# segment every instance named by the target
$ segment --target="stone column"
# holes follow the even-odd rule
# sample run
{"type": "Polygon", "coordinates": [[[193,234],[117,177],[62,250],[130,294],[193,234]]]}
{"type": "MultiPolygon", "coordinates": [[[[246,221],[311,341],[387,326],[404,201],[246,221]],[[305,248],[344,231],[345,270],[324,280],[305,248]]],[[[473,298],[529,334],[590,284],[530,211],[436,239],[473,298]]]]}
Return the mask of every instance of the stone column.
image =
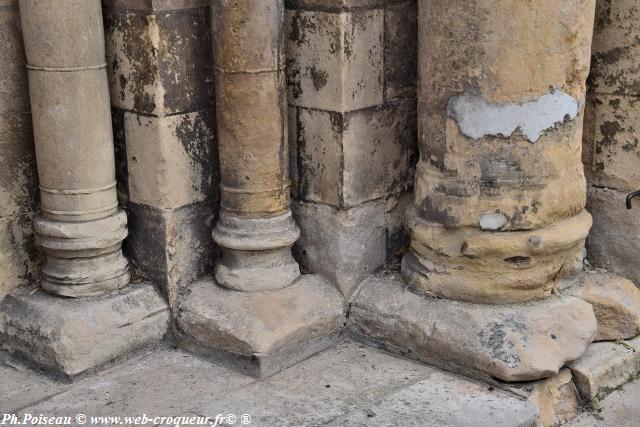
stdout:
{"type": "Polygon", "coordinates": [[[320,276],[301,275],[290,249],[300,235],[290,210],[287,118],[283,49],[284,41],[283,30],[284,0],[211,0],[214,51],[216,103],[221,182],[221,212],[212,236],[223,252],[215,273],[216,283],[207,280],[195,283],[188,289],[177,310],[177,324],[182,346],[230,364],[256,376],[270,375],[331,345],[343,324],[343,301],[339,291],[320,276]]]}
{"type": "Polygon", "coordinates": [[[45,2],[28,0],[19,2],[27,57],[41,201],[41,214],[34,221],[37,242],[45,254],[41,282],[42,288],[53,294],[74,297],[103,295],[127,285],[129,281],[128,264],[121,251],[122,242],[127,235],[126,214],[117,208],[114,151],[100,1],[45,2]]]}
{"type": "Polygon", "coordinates": [[[101,0],[20,0],[19,4],[26,51],[37,162],[41,193],[41,214],[33,221],[37,242],[44,255],[40,287],[49,293],[16,291],[0,302],[0,346],[45,368],[57,371],[68,377],[73,377],[161,339],[168,327],[169,313],[166,303],[151,284],[129,285],[128,264],[121,251],[121,244],[127,233],[125,213],[118,209],[114,165],[114,152],[105,58],[101,0]]]}
{"type": "Polygon", "coordinates": [[[213,1],[212,8],[217,114],[221,177],[221,201],[220,218],[213,233],[214,240],[222,247],[222,257],[216,270],[216,278],[221,285],[241,291],[272,290],[289,286],[301,273],[291,254],[291,248],[300,235],[291,215],[287,134],[287,111],[284,70],[283,35],[283,1],[254,0],[250,1],[213,1]]]}
{"type": "Polygon", "coordinates": [[[591,217],[585,210],[586,190],[581,158],[582,119],[591,45],[595,0],[518,2],[510,0],[424,0],[419,2],[419,62],[418,125],[420,156],[415,181],[416,213],[411,220],[412,244],[402,263],[402,277],[411,292],[400,291],[397,284],[378,278],[368,281],[356,299],[351,317],[362,333],[416,352],[418,356],[446,367],[469,369],[509,381],[538,379],[556,373],[566,363],[582,355],[597,330],[592,306],[574,297],[557,297],[561,281],[582,270],[585,240],[591,225],[591,217]]]}

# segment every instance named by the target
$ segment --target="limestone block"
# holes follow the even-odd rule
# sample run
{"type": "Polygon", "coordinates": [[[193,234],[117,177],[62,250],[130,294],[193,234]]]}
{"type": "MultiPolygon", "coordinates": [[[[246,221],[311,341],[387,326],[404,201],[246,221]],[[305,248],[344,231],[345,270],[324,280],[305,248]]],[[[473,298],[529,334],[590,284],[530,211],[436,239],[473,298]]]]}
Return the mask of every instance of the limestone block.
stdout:
{"type": "Polygon", "coordinates": [[[2,155],[0,159],[0,218],[11,216],[21,213],[25,214],[35,211],[38,201],[38,186],[31,119],[31,115],[27,113],[0,114],[0,151],[2,155]]]}
{"type": "Polygon", "coordinates": [[[30,283],[37,278],[38,272],[38,257],[31,225],[31,215],[18,215],[10,218],[0,218],[0,300],[11,290],[21,285],[25,285],[30,283]]]}
{"type": "Polygon", "coordinates": [[[587,241],[588,256],[591,263],[595,266],[606,270],[612,273],[628,278],[640,286],[640,266],[637,261],[640,257],[640,206],[634,200],[634,209],[627,210],[625,204],[626,192],[590,187],[588,193],[588,201],[587,208],[593,215],[593,226],[587,241]]]}
{"type": "Polygon", "coordinates": [[[601,342],[591,344],[583,356],[569,365],[573,373],[575,382],[581,394],[587,399],[602,398],[620,386],[637,378],[640,372],[640,337],[632,340],[613,342],[601,342]]]}
{"type": "Polygon", "coordinates": [[[640,161],[640,141],[637,136],[640,129],[640,98],[627,96],[593,94],[589,96],[589,114],[585,116],[585,127],[583,160],[585,164],[585,171],[591,184],[602,187],[606,187],[629,192],[638,190],[640,182],[640,171],[637,166],[640,161]]]}
{"type": "Polygon", "coordinates": [[[505,384],[507,389],[526,399],[538,408],[539,413],[536,425],[540,427],[551,427],[563,423],[572,419],[576,416],[580,407],[580,397],[577,389],[572,380],[572,375],[570,369],[564,368],[556,375],[545,379],[532,382],[514,383],[505,384]]]}
{"type": "Polygon", "coordinates": [[[402,257],[406,252],[410,245],[410,233],[407,224],[408,215],[414,208],[414,197],[411,191],[390,197],[386,201],[385,227],[386,241],[386,265],[397,265],[402,257]]]}
{"type": "Polygon", "coordinates": [[[165,302],[151,284],[130,285],[120,292],[101,297],[76,300],[56,297],[40,292],[31,295],[18,293],[8,295],[0,304],[0,341],[2,349],[28,360],[46,369],[58,372],[68,377],[73,377],[88,370],[97,368],[128,353],[159,342],[168,330],[170,313],[165,302]]]}
{"type": "Polygon", "coordinates": [[[29,94],[27,82],[26,62],[17,3],[12,1],[4,7],[0,3],[0,40],[3,40],[0,44],[0,114],[8,112],[24,112],[29,111],[29,94]]]}
{"type": "Polygon", "coordinates": [[[415,111],[415,101],[406,101],[375,108],[341,114],[300,108],[297,115],[298,195],[300,199],[324,203],[340,207],[350,207],[400,191],[409,187],[412,180],[416,154],[415,111]]]}
{"type": "Polygon", "coordinates": [[[287,7],[291,9],[321,10],[325,11],[338,12],[348,11],[359,8],[378,8],[382,7],[386,4],[394,2],[396,0],[286,0],[287,7]]]}
{"type": "Polygon", "coordinates": [[[386,255],[385,216],[385,204],[379,201],[371,202],[358,207],[345,210],[338,210],[327,205],[298,201],[293,204],[294,215],[301,229],[301,236],[294,248],[294,252],[301,265],[309,271],[323,275],[339,288],[347,300],[362,280],[384,264],[386,255]]]}
{"type": "Polygon", "coordinates": [[[131,203],[129,207],[129,222],[130,236],[125,242],[125,252],[136,266],[140,268],[145,276],[160,286],[171,306],[175,304],[178,294],[186,284],[212,271],[216,248],[211,239],[211,231],[213,227],[216,205],[211,203],[200,203],[173,210],[164,210],[131,203]]]}
{"type": "Polygon", "coordinates": [[[448,369],[480,372],[505,381],[520,381],[540,379],[554,375],[567,363],[580,357],[595,336],[597,325],[591,306],[580,299],[570,297],[556,298],[516,305],[492,305],[472,304],[420,296],[405,287],[399,275],[375,275],[363,282],[353,299],[350,314],[351,328],[377,342],[382,343],[431,364],[448,369]]]}
{"type": "Polygon", "coordinates": [[[209,5],[209,0],[103,0],[103,6],[112,9],[121,9],[129,11],[150,12],[157,12],[174,11],[184,9],[208,7],[209,5]]]}
{"type": "Polygon", "coordinates": [[[187,348],[195,349],[202,347],[202,351],[212,356],[224,357],[229,362],[249,373],[260,377],[270,375],[290,365],[305,359],[329,346],[344,325],[343,300],[339,292],[328,282],[319,276],[303,275],[292,285],[281,290],[265,292],[238,292],[221,287],[212,281],[197,282],[189,287],[177,309],[177,327],[187,348]]]}
{"type": "Polygon", "coordinates": [[[383,56],[384,12],[380,9],[360,9],[342,13],[299,10],[287,10],[285,17],[287,72],[290,105],[340,112],[344,112],[382,104],[383,100],[383,56]]]}
{"type": "Polygon", "coordinates": [[[565,293],[582,299],[592,305],[598,324],[598,331],[594,341],[630,339],[640,334],[640,291],[633,282],[622,277],[599,271],[586,271],[576,279],[577,283],[565,293]]]}
{"type": "Polygon", "coordinates": [[[417,1],[411,0],[397,3],[392,3],[385,7],[384,38],[384,101],[405,97],[415,96],[417,81],[417,53],[418,35],[417,12],[417,1]]]}
{"type": "Polygon", "coordinates": [[[640,42],[638,38],[640,31],[640,13],[634,0],[598,0],[597,5],[593,40],[591,72],[589,80],[590,89],[600,94],[611,94],[640,95],[640,71],[637,66],[637,58],[640,53],[640,42]]]}
{"type": "Polygon", "coordinates": [[[118,200],[120,204],[126,206],[129,200],[129,175],[127,159],[125,124],[125,119],[126,111],[118,108],[112,108],[112,122],[114,142],[114,149],[116,181],[116,187],[118,200]]]}
{"type": "Polygon", "coordinates": [[[210,199],[216,194],[218,181],[218,161],[215,140],[215,126],[212,110],[158,118],[129,113],[125,113],[125,130],[129,194],[129,202],[165,209],[171,209],[210,199]]]}
{"type": "Polygon", "coordinates": [[[213,82],[211,37],[209,9],[202,7],[188,9],[142,13],[127,12],[119,9],[105,9],[107,59],[112,106],[123,109],[160,116],[178,113],[192,112],[201,109],[210,108],[213,104],[213,82]]]}

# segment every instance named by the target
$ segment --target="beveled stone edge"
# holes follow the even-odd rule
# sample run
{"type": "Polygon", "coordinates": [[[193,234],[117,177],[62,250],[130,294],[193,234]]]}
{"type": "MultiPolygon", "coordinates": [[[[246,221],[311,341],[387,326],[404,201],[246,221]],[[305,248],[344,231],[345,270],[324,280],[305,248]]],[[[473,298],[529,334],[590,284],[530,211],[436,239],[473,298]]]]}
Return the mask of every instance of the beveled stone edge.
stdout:
{"type": "Polygon", "coordinates": [[[151,14],[161,12],[159,13],[209,7],[209,0],[102,0],[103,7],[133,12],[142,12],[151,14]]]}

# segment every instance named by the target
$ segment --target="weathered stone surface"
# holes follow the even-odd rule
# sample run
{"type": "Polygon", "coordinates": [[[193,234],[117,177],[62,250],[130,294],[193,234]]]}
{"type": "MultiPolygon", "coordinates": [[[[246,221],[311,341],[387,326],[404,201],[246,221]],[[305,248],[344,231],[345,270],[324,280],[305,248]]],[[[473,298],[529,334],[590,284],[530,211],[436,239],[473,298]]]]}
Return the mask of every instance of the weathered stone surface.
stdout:
{"type": "Polygon", "coordinates": [[[209,0],[103,0],[103,5],[109,8],[122,9],[129,11],[151,12],[178,11],[176,10],[209,7],[209,0]]]}
{"type": "Polygon", "coordinates": [[[215,141],[215,125],[212,110],[204,111],[159,118],[142,116],[134,113],[126,113],[124,118],[128,172],[129,202],[143,204],[160,209],[173,209],[217,197],[219,176],[218,157],[215,141]]]}
{"type": "Polygon", "coordinates": [[[383,100],[384,11],[380,9],[358,10],[341,13],[333,13],[317,11],[287,10],[285,27],[286,35],[287,75],[290,105],[340,112],[350,111],[382,104],[383,100]]]}
{"type": "Polygon", "coordinates": [[[600,187],[606,187],[629,192],[637,190],[640,179],[640,172],[637,166],[640,161],[640,143],[637,135],[640,130],[640,99],[636,97],[599,94],[591,94],[588,99],[588,105],[585,117],[585,123],[583,161],[585,165],[585,170],[590,183],[600,187]]]}
{"type": "Polygon", "coordinates": [[[548,227],[525,231],[489,232],[470,227],[462,228],[446,228],[439,224],[419,223],[413,226],[411,251],[403,259],[403,276],[409,285],[418,292],[428,295],[488,304],[513,303],[543,298],[551,295],[559,280],[583,269],[584,243],[592,222],[590,214],[584,211],[579,215],[548,227]]]}
{"type": "Polygon", "coordinates": [[[0,114],[8,112],[24,112],[29,111],[29,94],[27,82],[26,63],[17,3],[12,1],[9,5],[0,5],[0,39],[2,43],[0,47],[0,114]]]}
{"type": "Polygon", "coordinates": [[[319,276],[303,275],[294,284],[281,290],[266,292],[239,292],[224,288],[212,281],[205,280],[191,284],[179,303],[176,313],[177,326],[184,345],[194,350],[224,361],[255,376],[267,376],[298,362],[330,346],[344,324],[343,299],[338,291],[328,282],[319,276]]]}
{"type": "Polygon", "coordinates": [[[615,94],[640,95],[640,71],[637,66],[637,58],[640,53],[640,43],[636,37],[640,32],[640,13],[634,0],[598,0],[593,40],[593,53],[589,83],[590,87],[599,94],[615,94]]]}
{"type": "Polygon", "coordinates": [[[416,154],[415,105],[414,101],[404,101],[376,108],[361,110],[344,114],[298,108],[296,128],[298,133],[297,150],[298,198],[343,207],[355,206],[408,188],[412,180],[416,154]]]}
{"type": "Polygon", "coordinates": [[[385,218],[385,204],[379,201],[370,202],[358,207],[345,210],[338,210],[327,205],[301,201],[293,203],[294,214],[301,228],[301,236],[293,251],[303,267],[312,272],[323,275],[339,288],[347,300],[351,296],[361,281],[383,265],[386,257],[385,218]]]}
{"type": "Polygon", "coordinates": [[[362,413],[369,424],[404,425],[417,420],[421,425],[432,420],[440,425],[451,425],[469,419],[469,409],[474,409],[475,418],[471,424],[488,425],[511,416],[514,425],[519,425],[527,414],[532,417],[531,425],[535,424],[535,408],[504,393],[480,386],[468,380],[404,358],[399,358],[352,341],[343,340],[334,347],[272,377],[258,380],[225,368],[179,350],[161,349],[132,360],[70,385],[57,383],[14,366],[0,365],[0,374],[5,381],[0,382],[1,409],[4,413],[68,415],[72,419],[79,413],[90,416],[104,416],[107,407],[109,416],[160,416],[211,417],[206,425],[214,424],[216,414],[236,414],[236,425],[242,425],[241,414],[251,414],[251,426],[275,425],[285,427],[335,425],[343,419],[354,419],[356,413],[362,413]],[[396,413],[400,423],[383,422],[383,414],[396,413]],[[398,407],[398,397],[407,396],[406,403],[398,407]]]}
{"type": "Polygon", "coordinates": [[[362,426],[381,425],[424,426],[427,421],[435,425],[464,427],[465,426],[535,426],[538,412],[534,405],[498,391],[489,391],[486,387],[469,382],[463,383],[457,378],[439,373],[399,391],[389,395],[365,409],[356,411],[337,419],[331,426],[362,426]]]}
{"type": "Polygon", "coordinates": [[[376,341],[405,351],[426,362],[450,369],[465,369],[486,374],[507,381],[535,380],[557,374],[563,365],[581,356],[595,335],[597,326],[591,305],[572,297],[557,298],[517,305],[482,305],[435,299],[417,295],[407,289],[398,275],[378,275],[367,279],[353,298],[350,319],[350,327],[376,341]]]}
{"type": "Polygon", "coordinates": [[[588,191],[588,200],[587,209],[593,214],[593,226],[587,241],[588,256],[591,263],[595,266],[630,279],[640,286],[640,265],[637,261],[640,257],[640,246],[638,242],[640,238],[640,207],[637,201],[634,201],[634,209],[626,210],[625,199],[628,193],[604,188],[590,187],[588,191]]]}
{"type": "Polygon", "coordinates": [[[185,285],[202,276],[211,273],[217,249],[210,239],[217,203],[199,203],[172,210],[163,210],[132,203],[128,206],[130,236],[125,242],[124,251],[132,260],[135,266],[141,269],[144,276],[160,286],[171,307],[175,306],[177,296],[185,285]]]}
{"type": "Polygon", "coordinates": [[[11,290],[19,286],[31,283],[39,275],[38,266],[38,256],[33,234],[31,227],[31,215],[19,215],[7,218],[0,218],[0,300],[11,290]]]}
{"type": "Polygon", "coordinates": [[[622,385],[637,378],[640,372],[640,338],[627,341],[593,343],[589,346],[586,353],[579,359],[568,365],[573,373],[575,383],[583,396],[588,399],[600,399],[622,385]]]}
{"type": "MultiPolygon", "coordinates": [[[[143,13],[130,13],[117,9],[107,8],[105,15],[107,58],[112,106],[158,116],[195,111],[210,108],[213,104],[213,84],[210,12],[208,7],[163,11],[165,5],[155,0],[150,6],[147,2],[138,2],[143,13]]],[[[176,0],[164,0],[164,4],[170,1],[181,3],[176,0]]],[[[175,9],[181,9],[182,4],[177,4],[175,9]]]]}
{"type": "Polygon", "coordinates": [[[418,36],[417,13],[417,0],[410,0],[397,3],[390,3],[384,10],[384,101],[405,97],[415,97],[417,81],[417,52],[418,36]]]}
{"type": "Polygon", "coordinates": [[[0,114],[0,150],[3,154],[0,158],[0,218],[6,217],[18,214],[25,214],[35,211],[38,201],[38,187],[33,138],[31,123],[31,115],[27,113],[0,114]]]}
{"type": "Polygon", "coordinates": [[[165,302],[152,285],[144,284],[131,286],[120,292],[102,297],[77,300],[53,297],[41,292],[33,294],[21,293],[9,294],[0,304],[0,342],[3,349],[26,359],[46,369],[56,371],[72,378],[88,370],[93,369],[133,351],[160,341],[168,329],[169,311],[165,302]]]}
{"type": "Polygon", "coordinates": [[[598,331],[594,341],[611,340],[620,340],[632,338],[640,334],[640,291],[633,282],[620,276],[598,271],[587,271],[578,277],[575,284],[563,293],[577,297],[591,304],[594,310],[598,324],[598,331]]]}
{"type": "Polygon", "coordinates": [[[564,368],[558,374],[546,379],[532,382],[506,384],[506,388],[510,391],[525,398],[538,408],[539,413],[537,422],[537,426],[542,427],[551,427],[570,420],[574,418],[578,413],[580,406],[580,398],[576,387],[572,380],[572,375],[569,369],[564,368]]]}
{"type": "Polygon", "coordinates": [[[640,413],[640,400],[637,398],[640,393],[640,381],[635,381],[613,392],[597,405],[597,410],[584,412],[578,418],[565,425],[568,427],[635,427],[637,423],[637,414],[640,413]]]}

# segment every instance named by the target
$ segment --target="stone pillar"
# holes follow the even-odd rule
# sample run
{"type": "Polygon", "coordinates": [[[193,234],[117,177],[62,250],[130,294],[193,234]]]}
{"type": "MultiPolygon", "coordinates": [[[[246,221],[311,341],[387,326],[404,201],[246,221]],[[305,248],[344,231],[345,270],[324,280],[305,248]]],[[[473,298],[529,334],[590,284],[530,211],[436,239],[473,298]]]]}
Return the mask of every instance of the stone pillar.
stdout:
{"type": "Polygon", "coordinates": [[[217,117],[221,174],[221,207],[220,218],[213,233],[214,240],[222,247],[222,256],[216,270],[216,278],[221,285],[241,291],[273,290],[289,286],[301,273],[291,254],[291,248],[300,235],[291,215],[287,131],[287,113],[284,68],[283,35],[283,1],[249,1],[213,1],[212,6],[212,20],[216,87],[217,117]]]}
{"type": "Polygon", "coordinates": [[[640,205],[637,199],[633,201],[633,209],[627,210],[625,204],[626,195],[640,188],[640,147],[638,134],[640,130],[640,70],[638,66],[640,54],[640,11],[635,0],[598,0],[597,5],[587,109],[585,124],[583,155],[589,186],[587,207],[594,217],[594,225],[587,243],[590,262],[595,266],[627,277],[640,286],[640,205]]]}
{"type": "Polygon", "coordinates": [[[300,235],[291,215],[289,188],[287,118],[283,48],[284,0],[213,0],[211,4],[214,53],[217,119],[221,182],[221,213],[212,237],[222,250],[215,276],[217,283],[206,281],[195,283],[188,289],[177,310],[177,323],[182,343],[187,348],[216,358],[257,376],[270,375],[331,345],[343,323],[343,300],[338,290],[320,276],[302,275],[290,249],[300,235]]]}
{"type": "Polygon", "coordinates": [[[531,380],[555,374],[565,363],[581,356],[597,331],[592,306],[577,298],[557,295],[562,280],[582,270],[585,240],[591,225],[591,216],[585,211],[586,191],[581,158],[582,121],[595,5],[595,0],[518,2],[507,0],[424,0],[419,2],[419,62],[418,125],[420,157],[417,167],[415,187],[416,212],[412,222],[412,245],[402,262],[402,276],[410,291],[400,290],[395,282],[376,278],[363,285],[350,316],[360,331],[381,341],[414,351],[420,357],[446,367],[458,366],[505,380],[531,380]]]}
{"type": "Polygon", "coordinates": [[[20,0],[19,4],[29,73],[29,84],[41,198],[41,214],[33,221],[37,242],[44,255],[40,286],[50,294],[76,298],[60,298],[39,292],[32,295],[18,292],[5,298],[0,307],[0,341],[2,348],[26,357],[33,362],[71,377],[98,366],[160,339],[167,329],[169,316],[166,304],[151,284],[131,286],[117,293],[129,283],[128,263],[122,254],[121,245],[127,234],[127,215],[117,207],[114,152],[107,78],[101,5],[100,0],[20,0]]]}
{"type": "Polygon", "coordinates": [[[34,221],[37,242],[45,254],[41,282],[42,288],[53,294],[74,297],[103,295],[129,284],[128,264],[121,251],[122,242],[127,235],[126,214],[117,208],[114,151],[100,1],[73,1],[57,10],[38,1],[21,1],[20,6],[29,74],[29,82],[41,199],[41,214],[34,221]]]}

